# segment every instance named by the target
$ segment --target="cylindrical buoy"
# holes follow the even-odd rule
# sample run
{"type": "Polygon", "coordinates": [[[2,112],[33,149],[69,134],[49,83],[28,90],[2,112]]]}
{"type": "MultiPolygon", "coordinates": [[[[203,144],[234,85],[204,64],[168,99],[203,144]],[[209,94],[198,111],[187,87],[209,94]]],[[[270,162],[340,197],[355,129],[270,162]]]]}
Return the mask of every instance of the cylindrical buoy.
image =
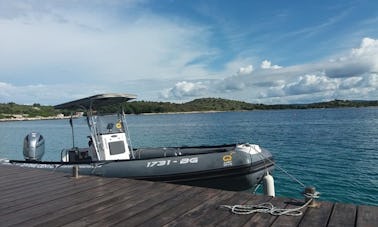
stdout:
{"type": "Polygon", "coordinates": [[[264,195],[269,196],[275,197],[275,192],[274,181],[273,176],[270,175],[268,171],[265,176],[264,175],[263,179],[264,195]]]}

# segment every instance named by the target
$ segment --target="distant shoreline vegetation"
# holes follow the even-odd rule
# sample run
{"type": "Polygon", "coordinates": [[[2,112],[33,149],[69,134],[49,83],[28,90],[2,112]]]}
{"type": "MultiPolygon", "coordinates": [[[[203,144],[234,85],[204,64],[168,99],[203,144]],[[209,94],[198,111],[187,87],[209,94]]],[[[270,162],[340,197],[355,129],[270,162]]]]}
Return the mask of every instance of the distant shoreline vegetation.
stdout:
{"type": "MultiPolygon", "coordinates": [[[[378,100],[374,101],[352,100],[334,100],[326,102],[313,103],[309,104],[275,104],[273,105],[257,104],[219,98],[203,98],[180,104],[167,102],[137,101],[128,102],[123,104],[126,114],[162,113],[174,113],[197,112],[240,111],[265,110],[298,109],[329,108],[358,107],[365,107],[378,106],[378,100]]],[[[0,120],[19,120],[23,118],[31,119],[35,118],[40,119],[55,117],[53,118],[65,118],[71,114],[72,110],[57,110],[52,107],[54,106],[43,106],[37,103],[30,105],[22,105],[11,102],[4,104],[0,104],[0,120]]],[[[120,105],[109,105],[107,106],[103,106],[98,110],[105,112],[116,112],[120,105]]],[[[79,109],[75,111],[84,111],[79,109]]]]}

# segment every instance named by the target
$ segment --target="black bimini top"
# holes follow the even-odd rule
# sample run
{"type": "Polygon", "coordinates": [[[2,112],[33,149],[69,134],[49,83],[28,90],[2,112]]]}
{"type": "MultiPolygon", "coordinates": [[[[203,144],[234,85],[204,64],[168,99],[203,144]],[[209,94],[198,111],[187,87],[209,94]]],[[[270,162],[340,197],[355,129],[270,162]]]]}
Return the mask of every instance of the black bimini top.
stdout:
{"type": "Polygon", "coordinates": [[[88,109],[92,108],[95,104],[97,106],[106,105],[120,103],[128,101],[136,98],[136,95],[121,93],[109,93],[105,94],[100,94],[80,99],[65,103],[54,106],[54,108],[59,109],[75,109],[79,107],[85,108],[88,109]]]}

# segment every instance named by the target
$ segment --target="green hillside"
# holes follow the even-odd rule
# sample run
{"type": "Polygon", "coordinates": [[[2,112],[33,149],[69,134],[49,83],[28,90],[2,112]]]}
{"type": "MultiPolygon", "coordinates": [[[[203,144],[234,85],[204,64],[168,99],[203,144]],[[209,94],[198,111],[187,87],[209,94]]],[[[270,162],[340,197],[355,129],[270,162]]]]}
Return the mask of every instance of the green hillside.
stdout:
{"type": "Polygon", "coordinates": [[[239,111],[246,110],[263,109],[264,105],[260,104],[252,104],[240,101],[229,100],[225,99],[217,98],[202,98],[200,99],[196,99],[192,101],[180,104],[173,103],[167,102],[153,102],[139,101],[129,102],[124,105],[126,113],[132,113],[136,114],[143,113],[156,113],[179,112],[207,111],[239,111]]]}
{"type": "MultiPolygon", "coordinates": [[[[129,114],[152,113],[182,112],[205,111],[239,111],[262,110],[287,109],[297,109],[320,108],[331,108],[354,107],[359,107],[378,106],[378,101],[358,101],[340,100],[336,100],[325,102],[306,104],[297,104],[275,105],[255,104],[239,101],[217,98],[203,98],[199,99],[196,99],[192,101],[180,104],[165,102],[158,102],[136,101],[125,103],[124,106],[125,112],[129,114]]],[[[117,110],[118,106],[107,106],[102,108],[102,111],[109,112],[113,112],[117,110]]]]}
{"type": "Polygon", "coordinates": [[[9,103],[5,104],[0,104],[0,119],[9,118],[14,118],[15,115],[19,115],[21,116],[33,118],[34,117],[44,117],[55,116],[61,112],[59,110],[55,110],[52,106],[40,106],[42,105],[36,103],[32,105],[24,105],[16,104],[12,102],[9,103]]]}
{"type": "MultiPolygon", "coordinates": [[[[137,101],[129,102],[123,104],[126,113],[130,114],[153,113],[183,112],[204,111],[245,111],[256,110],[279,109],[296,109],[319,108],[331,108],[354,107],[361,107],[378,106],[378,101],[361,101],[339,100],[335,100],[327,102],[323,102],[307,104],[268,105],[260,104],[255,104],[239,101],[216,98],[202,98],[181,104],[166,102],[137,101]]],[[[21,115],[25,117],[35,117],[39,116],[44,117],[55,116],[63,111],[61,110],[56,110],[51,106],[41,106],[40,104],[26,105],[21,105],[12,102],[5,104],[0,104],[0,119],[9,118],[14,118],[14,115],[21,115]]],[[[120,105],[109,105],[101,107],[100,111],[107,112],[116,112],[120,105]]],[[[71,111],[67,110],[62,113],[69,116],[71,111]]],[[[76,111],[84,111],[79,109],[76,111]]]]}

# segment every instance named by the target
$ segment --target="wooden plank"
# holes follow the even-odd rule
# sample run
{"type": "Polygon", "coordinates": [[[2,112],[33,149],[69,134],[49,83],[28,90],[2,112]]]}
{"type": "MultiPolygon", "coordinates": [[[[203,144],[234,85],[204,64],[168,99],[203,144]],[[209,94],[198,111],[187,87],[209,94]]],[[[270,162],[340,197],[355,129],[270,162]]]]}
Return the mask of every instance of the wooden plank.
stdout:
{"type": "Polygon", "coordinates": [[[41,170],[42,170],[43,173],[44,171],[51,172],[50,170],[36,169],[38,168],[31,168],[23,167],[11,164],[7,165],[3,164],[0,165],[0,170],[2,174],[0,179],[3,179],[3,177],[18,176],[22,176],[27,175],[32,176],[41,172],[41,170]]]}
{"type": "Polygon", "coordinates": [[[355,224],[357,209],[355,205],[349,204],[335,203],[334,206],[328,225],[328,227],[335,227],[340,226],[347,227],[351,227],[355,226],[355,224]]]}
{"type": "MultiPolygon", "coordinates": [[[[44,198],[47,193],[51,193],[47,190],[56,185],[53,183],[59,182],[63,182],[67,184],[68,182],[72,181],[72,178],[58,177],[62,175],[56,174],[54,178],[52,172],[40,171],[39,176],[42,180],[37,183],[33,182],[28,184],[32,185],[32,190],[28,187],[24,187],[25,185],[18,186],[19,188],[12,190],[4,190],[8,192],[3,194],[0,198],[2,202],[0,205],[0,214],[4,214],[4,208],[6,213],[13,212],[13,210],[9,207],[16,206],[19,204],[24,204],[31,200],[36,199],[36,195],[41,194],[44,198]],[[54,186],[49,186],[52,184],[54,186]],[[51,176],[52,178],[48,177],[51,176]]],[[[29,180],[24,180],[27,182],[29,180]]],[[[65,186],[64,184],[60,186],[65,186]]]]}
{"type": "Polygon", "coordinates": [[[44,225],[44,223],[61,223],[68,219],[71,220],[84,218],[98,212],[98,211],[107,207],[110,207],[114,204],[123,201],[127,201],[127,199],[134,197],[140,192],[138,191],[148,188],[153,189],[153,182],[132,182],[132,184],[126,185],[124,181],[120,180],[108,185],[106,185],[93,189],[72,197],[68,197],[65,201],[60,202],[57,206],[52,207],[51,210],[44,208],[43,209],[42,215],[35,216],[31,219],[19,224],[36,225],[44,225]]]}
{"type": "MultiPolygon", "coordinates": [[[[0,186],[0,190],[5,190],[5,189],[9,190],[13,190],[15,188],[32,184],[35,182],[39,182],[45,180],[42,178],[46,177],[51,177],[45,173],[42,171],[37,172],[33,171],[33,174],[29,173],[28,172],[28,171],[23,172],[28,174],[19,174],[10,176],[6,179],[1,179],[2,184],[0,186]]],[[[56,180],[56,174],[53,173],[55,172],[48,172],[51,176],[52,174],[51,179],[54,180],[54,174],[56,180]]]]}
{"type": "Polygon", "coordinates": [[[328,221],[333,208],[333,203],[327,202],[319,202],[320,206],[319,208],[313,208],[309,207],[304,214],[303,218],[299,224],[299,226],[308,227],[313,227],[311,226],[318,227],[327,226],[328,221]]]}
{"type": "Polygon", "coordinates": [[[17,200],[21,200],[29,198],[34,198],[40,194],[49,193],[49,191],[56,191],[56,189],[60,188],[64,185],[72,181],[73,180],[77,180],[67,177],[50,176],[50,175],[45,177],[40,177],[39,181],[33,181],[27,184],[16,185],[10,189],[6,189],[2,190],[2,192],[0,196],[0,200],[5,203],[11,201],[16,202],[17,200]]]}
{"type": "MultiPolygon", "coordinates": [[[[300,216],[294,216],[282,215],[277,218],[272,224],[271,226],[274,227],[281,227],[298,226],[298,225],[301,221],[302,220],[307,209],[307,206],[300,210],[302,213],[302,215],[300,216]]],[[[294,199],[287,199],[287,207],[286,205],[285,209],[292,209],[300,207],[303,205],[304,205],[304,201],[302,201],[294,199]]]]}
{"type": "MultiPolygon", "coordinates": [[[[162,203],[157,204],[154,208],[153,216],[151,218],[157,219],[161,218],[157,216],[157,214],[167,210],[169,209],[176,204],[183,202],[184,203],[191,203],[191,199],[194,197],[190,195],[195,195],[201,191],[205,190],[207,189],[201,188],[191,187],[188,193],[184,193],[177,196],[168,201],[165,201],[162,203]]],[[[139,214],[134,215],[133,217],[119,223],[118,222],[116,226],[124,226],[126,225],[131,226],[135,226],[135,224],[139,224],[146,220],[149,215],[147,214],[151,212],[151,208],[146,211],[147,212],[142,212],[139,214]]],[[[251,197],[251,194],[244,193],[240,193],[239,197],[234,197],[233,196],[234,200],[239,199],[240,201],[240,197],[241,197],[245,198],[246,196],[251,197]]],[[[212,220],[212,222],[217,219],[212,219],[211,214],[208,214],[208,220],[212,220]]],[[[196,225],[202,225],[197,223],[196,223],[196,225]]],[[[217,212],[218,208],[214,211],[217,212]]],[[[154,222],[154,225],[156,225],[156,222],[154,222]]],[[[146,225],[145,222],[144,225],[146,225]]],[[[174,212],[176,211],[171,211],[174,212]]]]}
{"type": "Polygon", "coordinates": [[[103,220],[108,217],[116,213],[121,216],[124,215],[120,211],[137,206],[138,204],[147,200],[153,197],[158,197],[162,190],[173,190],[179,186],[168,184],[162,184],[161,187],[156,187],[157,183],[153,183],[150,187],[145,187],[138,191],[134,193],[124,193],[110,202],[110,203],[105,202],[105,204],[98,204],[93,206],[92,209],[88,208],[92,212],[86,212],[82,209],[76,211],[69,214],[53,220],[41,223],[41,226],[62,225],[67,225],[69,224],[74,226],[91,225],[103,220]]]}
{"type": "Polygon", "coordinates": [[[80,189],[80,187],[86,187],[86,182],[90,182],[95,186],[100,184],[98,183],[103,181],[101,178],[101,180],[94,178],[85,177],[80,179],[68,178],[64,177],[60,180],[66,183],[64,184],[55,184],[50,187],[50,182],[47,178],[45,182],[41,182],[40,184],[36,184],[34,188],[33,186],[34,191],[32,191],[28,188],[22,187],[13,194],[9,194],[7,199],[1,199],[6,203],[10,205],[15,204],[21,200],[21,203],[39,203],[46,200],[46,195],[50,195],[49,199],[59,195],[59,193],[69,190],[71,193],[74,186],[76,189],[80,189]]]}
{"type": "MultiPolygon", "coordinates": [[[[269,226],[279,217],[277,216],[265,213],[257,213],[249,219],[243,226],[269,226]]],[[[274,197],[269,201],[274,207],[281,208],[285,208],[287,207],[287,203],[285,203],[286,199],[287,198],[274,197]]]]}
{"type": "MultiPolygon", "coordinates": [[[[256,204],[270,199],[270,197],[252,195],[245,193],[223,191],[219,190],[167,184],[163,183],[138,181],[127,179],[114,179],[91,176],[85,176],[78,179],[67,177],[67,173],[25,169],[11,166],[7,167],[0,166],[0,188],[2,192],[0,196],[0,220],[1,226],[17,225],[26,226],[59,226],[63,225],[72,226],[92,225],[97,226],[109,225],[124,226],[133,226],[137,225],[148,226],[253,226],[361,226],[378,226],[378,207],[372,206],[357,206],[350,204],[320,202],[320,208],[307,208],[301,217],[277,216],[267,214],[235,215],[218,207],[223,204],[256,204]]],[[[277,206],[287,208],[297,207],[292,200],[284,198],[275,198],[270,201],[277,206]]]]}
{"type": "MultiPolygon", "coordinates": [[[[228,225],[228,221],[233,217],[238,217],[238,222],[233,223],[233,224],[241,222],[240,221],[240,217],[245,215],[240,215],[234,214],[227,208],[222,207],[222,205],[244,205],[253,198],[255,200],[257,196],[250,193],[242,192],[238,192],[224,203],[225,204],[219,204],[217,208],[220,212],[217,216],[213,221],[211,225],[221,226],[228,225]]],[[[264,198],[269,200],[271,198],[264,198]]]]}
{"type": "Polygon", "coordinates": [[[171,222],[170,222],[164,226],[196,226],[207,225],[212,221],[219,215],[224,212],[218,209],[220,204],[227,204],[228,200],[235,195],[236,192],[223,191],[215,197],[213,197],[200,205],[188,211],[184,214],[171,222]]]}
{"type": "Polygon", "coordinates": [[[26,173],[24,173],[25,171],[30,172],[36,172],[40,171],[39,169],[29,168],[25,168],[11,164],[7,163],[9,164],[2,164],[0,165],[1,177],[3,176],[14,175],[21,175],[26,173]]]}
{"type": "MultiPolygon", "coordinates": [[[[125,207],[125,208],[118,206],[120,210],[119,212],[116,212],[111,215],[104,218],[100,221],[91,226],[97,226],[101,227],[105,225],[117,226],[118,223],[123,222],[127,222],[127,219],[137,214],[143,215],[144,212],[148,210],[152,207],[160,203],[173,198],[179,195],[179,194],[183,194],[190,190],[190,187],[184,186],[179,186],[172,190],[165,190],[167,191],[160,190],[159,196],[154,196],[144,201],[139,203],[135,206],[131,207],[125,207]]],[[[121,226],[125,226],[122,223],[121,226]]]]}
{"type": "MultiPolygon", "coordinates": [[[[189,187],[188,190],[185,191],[185,193],[181,193],[174,197],[161,202],[156,204],[148,209],[138,213],[136,213],[125,220],[122,220],[114,226],[136,226],[141,224],[147,220],[154,220],[158,219],[163,216],[160,214],[162,213],[176,207],[179,204],[186,204],[191,202],[190,200],[199,194],[204,189],[197,187],[189,187]]],[[[175,210],[171,211],[175,213],[175,210]]],[[[153,224],[156,225],[156,222],[153,224]]]]}
{"type": "Polygon", "coordinates": [[[1,173],[0,178],[1,182],[2,182],[8,178],[12,176],[23,175],[23,172],[19,171],[20,167],[11,166],[11,165],[8,166],[4,165],[0,165],[0,171],[1,173]],[[16,168],[13,168],[14,167],[16,168]]]}
{"type": "Polygon", "coordinates": [[[220,194],[222,193],[222,191],[214,189],[203,188],[199,188],[202,189],[193,197],[173,206],[169,209],[164,211],[157,216],[151,219],[147,219],[140,225],[145,226],[162,226],[180,217],[181,217],[190,210],[194,209],[194,208],[199,206],[204,203],[214,199],[220,194]]]}
{"type": "MultiPolygon", "coordinates": [[[[236,225],[241,226],[243,225],[255,215],[255,212],[254,214],[242,215],[234,214],[229,210],[227,211],[228,215],[222,215],[219,219],[215,221],[215,226],[220,227],[224,226],[225,227],[230,226],[234,226],[236,225]]],[[[264,202],[268,202],[273,198],[271,197],[267,197],[259,195],[254,195],[249,198],[249,199],[245,201],[235,202],[235,204],[250,205],[256,205],[264,202]]],[[[232,205],[234,204],[229,204],[232,205]]]]}
{"type": "Polygon", "coordinates": [[[378,226],[378,207],[376,206],[366,206],[362,205],[357,207],[357,215],[356,226],[359,227],[374,227],[378,226]]]}
{"type": "Polygon", "coordinates": [[[110,182],[111,181],[101,178],[93,178],[92,180],[86,181],[87,182],[82,184],[78,181],[73,181],[54,193],[45,194],[45,196],[37,198],[32,198],[26,202],[15,207],[11,207],[7,209],[2,209],[0,212],[1,213],[0,217],[1,217],[7,214],[11,219],[17,219],[21,220],[23,218],[29,218],[30,214],[34,212],[37,214],[36,210],[40,210],[41,208],[54,203],[52,202],[55,200],[64,199],[68,197],[85,191],[92,188],[97,187],[110,182]]]}

